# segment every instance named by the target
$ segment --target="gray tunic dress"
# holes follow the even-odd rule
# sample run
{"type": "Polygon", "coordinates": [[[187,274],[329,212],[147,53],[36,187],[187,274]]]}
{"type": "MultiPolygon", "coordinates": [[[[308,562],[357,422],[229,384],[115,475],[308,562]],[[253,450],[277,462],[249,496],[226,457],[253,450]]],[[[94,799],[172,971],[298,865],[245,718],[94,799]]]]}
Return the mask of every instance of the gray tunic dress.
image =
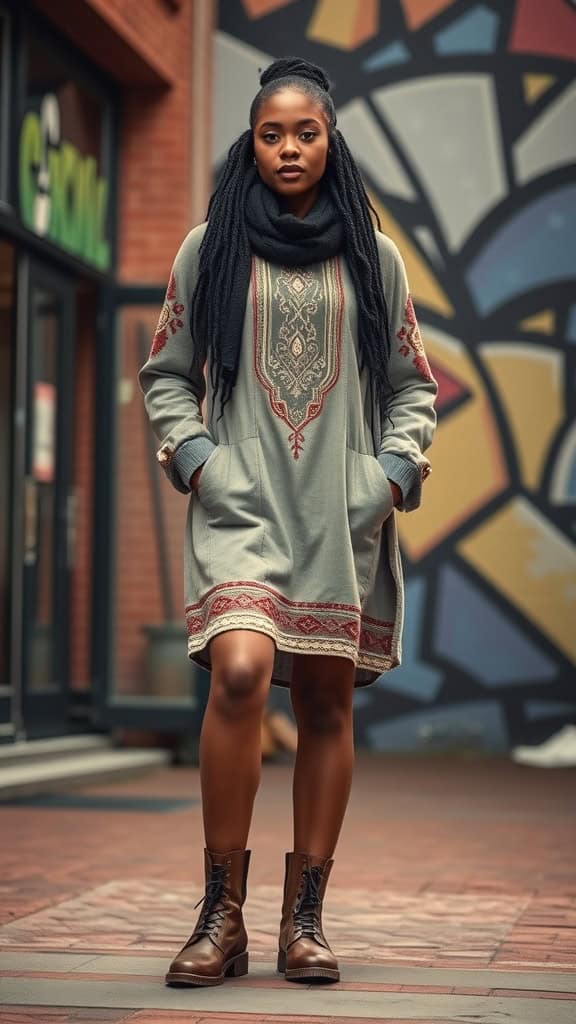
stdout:
{"type": "Polygon", "coordinates": [[[151,353],[138,376],[152,425],[162,444],[157,455],[175,488],[188,494],[190,474],[203,463],[197,495],[190,492],[184,547],[184,595],[189,657],[210,668],[209,640],[227,629],[249,629],[270,635],[277,647],[272,682],[285,686],[290,684],[294,653],[348,657],[356,666],[356,686],[367,684],[400,662],[403,612],[403,583],[390,482],[395,479],[401,489],[405,511],[419,505],[421,484],[431,465],[423,455],[435,429],[434,399],[437,389],[423,350],[400,254],[391,239],[378,235],[394,348],[390,377],[400,399],[392,410],[393,433],[383,429],[371,400],[367,372],[359,369],[356,298],[343,256],[304,268],[284,267],[253,257],[237,383],[220,419],[209,384],[205,423],[200,408],[207,386],[205,376],[189,374],[194,343],[188,325],[203,224],[189,234],[176,258],[151,353]]]}

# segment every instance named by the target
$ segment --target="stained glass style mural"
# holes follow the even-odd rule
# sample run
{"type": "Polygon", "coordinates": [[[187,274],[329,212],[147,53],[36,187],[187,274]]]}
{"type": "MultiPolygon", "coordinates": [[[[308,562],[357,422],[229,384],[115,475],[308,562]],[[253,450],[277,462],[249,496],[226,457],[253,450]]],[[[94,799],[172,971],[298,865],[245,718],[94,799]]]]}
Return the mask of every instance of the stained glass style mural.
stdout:
{"type": "Polygon", "coordinates": [[[221,4],[216,42],[216,97],[213,160],[216,169],[233,140],[247,125],[248,107],[258,87],[258,70],[280,55],[299,54],[324,66],[332,77],[339,124],[360,165],[383,226],[402,251],[427,352],[439,384],[439,428],[430,453],[435,471],[426,483],[423,509],[398,518],[407,582],[407,610],[403,665],[357,696],[357,741],[380,749],[421,749],[453,741],[496,751],[544,738],[566,721],[576,722],[576,511],[576,131],[576,9],[568,0],[385,0],[227,0],[221,4]]]}

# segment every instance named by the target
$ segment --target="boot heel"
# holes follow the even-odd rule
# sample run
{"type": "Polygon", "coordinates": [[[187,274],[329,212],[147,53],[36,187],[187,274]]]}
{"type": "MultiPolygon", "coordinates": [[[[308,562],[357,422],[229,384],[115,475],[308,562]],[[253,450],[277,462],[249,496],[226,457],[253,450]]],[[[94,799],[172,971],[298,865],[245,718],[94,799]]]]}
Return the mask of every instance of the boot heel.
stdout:
{"type": "Polygon", "coordinates": [[[285,973],[286,969],[286,953],[280,949],[278,953],[277,965],[277,969],[279,973],[285,973]]]}
{"type": "Polygon", "coordinates": [[[248,974],[249,956],[247,952],[238,957],[230,964],[225,973],[225,977],[240,977],[248,974]]]}

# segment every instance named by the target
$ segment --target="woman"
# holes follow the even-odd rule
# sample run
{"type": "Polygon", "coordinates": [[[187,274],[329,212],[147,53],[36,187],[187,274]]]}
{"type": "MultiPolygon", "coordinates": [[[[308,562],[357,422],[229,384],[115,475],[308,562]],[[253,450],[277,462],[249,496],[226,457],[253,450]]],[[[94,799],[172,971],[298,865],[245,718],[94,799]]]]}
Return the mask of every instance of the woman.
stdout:
{"type": "Polygon", "coordinates": [[[436,386],[422,346],[401,256],[391,239],[374,229],[360,174],[339,130],[326,76],[320,68],[296,58],[284,58],[266,69],[250,111],[250,126],[233,145],[208,210],[208,221],[189,232],[176,257],[150,357],[138,375],[149,417],[161,445],[157,457],[177,491],[191,493],[185,537],[186,616],[189,658],[211,670],[211,687],[201,733],[200,764],[205,840],[206,891],[196,928],[166,974],[168,984],[213,985],[248,972],[247,938],[242,916],[250,854],[246,847],[261,767],[260,724],[271,682],[288,688],[299,732],[293,784],[294,850],[287,853],[277,968],[290,980],[339,980],[338,963],[322,931],[322,903],[349,795],[353,768],[353,690],[399,664],[403,606],[402,578],[393,509],[416,509],[429,464],[423,453],[434,435],[436,386]],[[206,423],[200,412],[207,391],[206,423]]]}

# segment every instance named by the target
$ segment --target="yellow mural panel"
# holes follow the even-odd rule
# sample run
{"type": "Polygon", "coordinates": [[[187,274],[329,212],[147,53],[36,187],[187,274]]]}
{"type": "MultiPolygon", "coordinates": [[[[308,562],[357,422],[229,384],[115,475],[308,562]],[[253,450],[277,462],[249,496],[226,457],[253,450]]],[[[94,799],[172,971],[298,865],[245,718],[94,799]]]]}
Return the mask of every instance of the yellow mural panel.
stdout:
{"type": "Polygon", "coordinates": [[[556,318],[554,310],[548,309],[521,320],[518,325],[520,329],[546,334],[553,335],[556,330],[556,318]]]}
{"type": "Polygon", "coordinates": [[[462,556],[572,660],[576,662],[576,547],[523,497],[516,497],[471,535],[457,545],[462,556]]]}
{"type": "Polygon", "coordinates": [[[564,362],[560,353],[538,346],[493,343],[482,345],[480,349],[495,384],[514,438],[521,476],[528,488],[536,489],[540,481],[543,464],[552,441],[565,416],[563,385],[564,362]]]}
{"type": "Polygon", "coordinates": [[[378,213],[383,232],[391,237],[395,242],[400,250],[405,263],[411,293],[413,300],[416,304],[421,303],[448,319],[453,317],[454,309],[447,295],[409,237],[398,222],[380,202],[373,193],[369,192],[370,201],[378,213]]]}
{"type": "Polygon", "coordinates": [[[315,41],[345,50],[353,50],[374,36],[379,31],[379,5],[377,0],[319,0],[308,26],[307,37],[315,41]]]}
{"type": "Polygon", "coordinates": [[[547,74],[525,74],[523,77],[523,87],[525,100],[529,104],[535,103],[537,99],[555,83],[557,77],[547,74]]]}
{"type": "Polygon", "coordinates": [[[418,561],[447,537],[507,486],[508,478],[499,436],[491,407],[482,382],[465,347],[456,340],[421,324],[421,329],[426,350],[432,365],[458,379],[471,396],[461,406],[440,419],[429,455],[433,471],[423,486],[423,508],[418,512],[398,517],[397,524],[403,548],[412,561],[418,561]]]}

